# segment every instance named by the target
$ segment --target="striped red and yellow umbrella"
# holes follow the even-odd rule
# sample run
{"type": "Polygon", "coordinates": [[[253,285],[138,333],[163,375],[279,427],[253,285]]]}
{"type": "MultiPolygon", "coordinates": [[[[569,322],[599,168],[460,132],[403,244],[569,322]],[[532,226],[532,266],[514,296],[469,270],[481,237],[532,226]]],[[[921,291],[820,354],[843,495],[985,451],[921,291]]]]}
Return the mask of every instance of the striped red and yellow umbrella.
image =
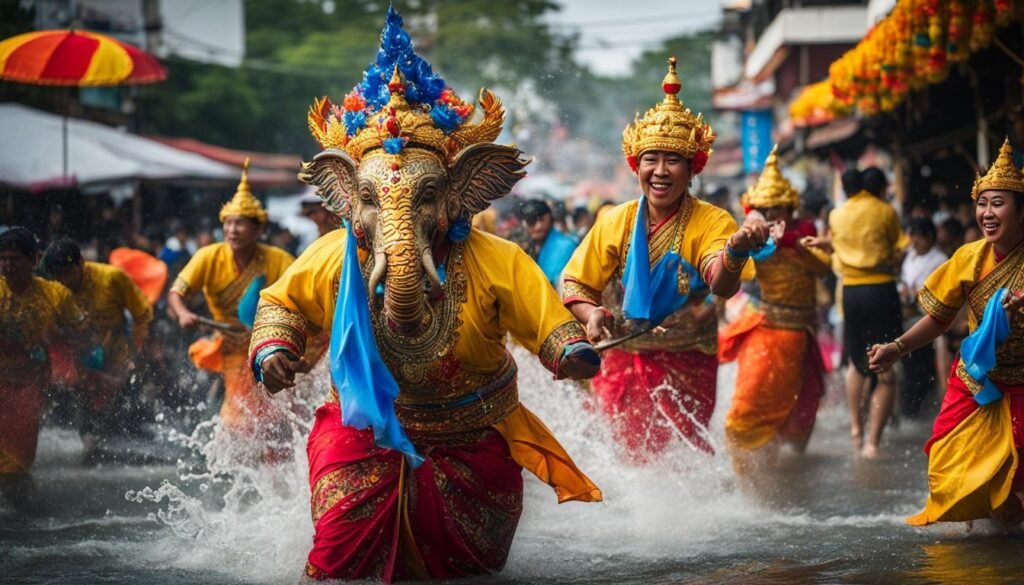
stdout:
{"type": "Polygon", "coordinates": [[[21,34],[0,42],[0,79],[29,84],[86,87],[148,84],[164,80],[167,75],[166,70],[155,57],[137,48],[108,36],[79,30],[46,30],[21,34]]]}

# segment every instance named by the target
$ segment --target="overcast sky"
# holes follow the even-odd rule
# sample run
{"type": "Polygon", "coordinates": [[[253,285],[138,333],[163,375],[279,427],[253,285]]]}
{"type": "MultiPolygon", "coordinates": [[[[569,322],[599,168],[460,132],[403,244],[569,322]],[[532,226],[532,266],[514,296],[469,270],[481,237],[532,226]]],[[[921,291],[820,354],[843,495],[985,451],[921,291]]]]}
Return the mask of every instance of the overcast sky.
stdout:
{"type": "Polygon", "coordinates": [[[711,27],[717,23],[721,12],[719,0],[556,0],[564,8],[549,19],[559,31],[580,31],[581,37],[578,59],[597,73],[607,75],[621,75],[627,73],[632,60],[645,49],[658,46],[658,42],[685,32],[711,27]]]}

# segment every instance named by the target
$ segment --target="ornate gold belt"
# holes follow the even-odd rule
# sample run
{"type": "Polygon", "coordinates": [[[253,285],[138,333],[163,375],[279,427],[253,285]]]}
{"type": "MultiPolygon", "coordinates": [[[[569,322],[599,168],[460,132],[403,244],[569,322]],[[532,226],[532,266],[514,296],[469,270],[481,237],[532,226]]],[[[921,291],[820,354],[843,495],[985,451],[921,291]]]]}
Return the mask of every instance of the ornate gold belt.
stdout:
{"type": "Polygon", "coordinates": [[[815,306],[802,307],[781,305],[769,302],[762,302],[761,310],[765,313],[768,324],[772,327],[783,329],[803,329],[809,327],[813,327],[817,321],[817,314],[815,306]]]}
{"type": "MultiPolygon", "coordinates": [[[[499,422],[511,414],[519,404],[517,382],[517,369],[513,361],[511,367],[500,370],[498,376],[491,382],[449,402],[437,403],[404,403],[395,402],[394,406],[397,417],[408,433],[458,433],[486,428],[499,422]]],[[[336,388],[332,387],[327,402],[339,403],[339,398],[336,388]]]]}

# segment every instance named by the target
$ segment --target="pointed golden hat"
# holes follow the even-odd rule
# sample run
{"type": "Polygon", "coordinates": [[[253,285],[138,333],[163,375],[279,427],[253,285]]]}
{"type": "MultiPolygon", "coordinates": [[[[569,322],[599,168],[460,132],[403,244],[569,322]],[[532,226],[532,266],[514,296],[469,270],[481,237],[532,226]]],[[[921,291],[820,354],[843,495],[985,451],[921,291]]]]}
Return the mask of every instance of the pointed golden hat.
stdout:
{"type": "Polygon", "coordinates": [[[765,208],[778,206],[797,207],[799,203],[799,195],[792,185],[782,174],[779,168],[777,158],[777,143],[771,151],[766,160],[762,172],[755,185],[746,192],[741,198],[741,202],[745,207],[760,208],[765,208]]]}
{"type": "Polygon", "coordinates": [[[681,89],[681,82],[676,72],[676,57],[671,57],[668,61],[668,72],[662,82],[662,88],[665,93],[663,101],[647,111],[641,119],[638,115],[632,124],[628,125],[623,133],[623,151],[631,168],[636,171],[638,158],[646,151],[657,150],[677,153],[688,159],[692,159],[691,167],[695,175],[702,170],[712,152],[712,146],[716,137],[711,127],[703,118],[702,114],[695,115],[678,100],[677,95],[681,89]]]}
{"type": "Polygon", "coordinates": [[[976,200],[985,190],[1003,190],[1024,193],[1024,174],[1015,166],[1012,155],[1012,149],[1007,137],[1000,149],[997,159],[990,167],[984,176],[977,176],[972,188],[971,197],[976,200]]]}
{"type": "Polygon", "coordinates": [[[240,216],[252,219],[262,224],[267,222],[267,213],[261,204],[252,194],[247,177],[250,159],[246,158],[244,164],[240,182],[232,199],[223,206],[219,214],[219,219],[222,223],[229,216],[240,216]]]}

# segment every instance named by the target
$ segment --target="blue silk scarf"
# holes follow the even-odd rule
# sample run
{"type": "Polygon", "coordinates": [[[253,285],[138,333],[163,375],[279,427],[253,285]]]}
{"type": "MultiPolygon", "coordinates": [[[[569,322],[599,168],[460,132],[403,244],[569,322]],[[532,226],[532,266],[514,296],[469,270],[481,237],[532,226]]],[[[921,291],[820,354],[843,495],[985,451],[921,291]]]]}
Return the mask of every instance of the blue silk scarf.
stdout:
{"type": "Polygon", "coordinates": [[[394,403],[400,391],[397,382],[380,355],[370,321],[368,300],[357,252],[357,243],[351,229],[347,229],[346,247],[329,345],[329,362],[331,377],[338,392],[342,416],[342,424],[358,429],[373,428],[375,445],[402,452],[414,469],[424,461],[406,434],[395,414],[394,403]]]}
{"type": "Polygon", "coordinates": [[[622,279],[624,288],[623,309],[625,319],[646,322],[648,327],[655,327],[684,305],[691,293],[707,288],[698,271],[678,254],[674,242],[654,267],[650,267],[646,198],[641,195],[622,279]],[[691,284],[686,294],[680,292],[678,282],[680,272],[685,273],[691,284]]]}
{"type": "Polygon", "coordinates": [[[982,406],[999,400],[1003,394],[988,377],[988,372],[996,366],[996,349],[1009,335],[1009,318],[1005,309],[1002,305],[1002,301],[1008,290],[1001,287],[987,302],[980,325],[961,344],[961,360],[967,373],[984,387],[974,396],[975,401],[982,406]]]}

